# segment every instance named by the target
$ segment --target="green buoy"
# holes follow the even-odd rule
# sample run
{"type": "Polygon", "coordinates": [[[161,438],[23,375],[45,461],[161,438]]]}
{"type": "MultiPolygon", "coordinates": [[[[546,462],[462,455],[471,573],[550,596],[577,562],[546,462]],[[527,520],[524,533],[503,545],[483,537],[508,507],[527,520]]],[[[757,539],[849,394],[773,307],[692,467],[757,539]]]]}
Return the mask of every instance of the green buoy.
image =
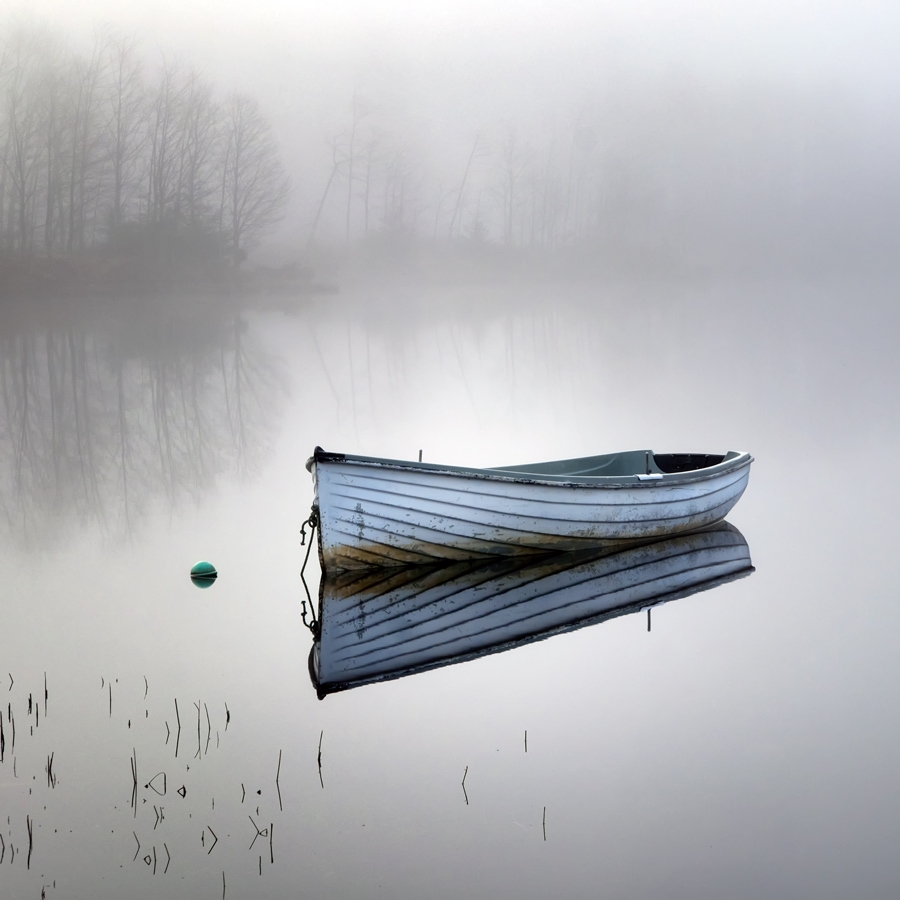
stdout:
{"type": "Polygon", "coordinates": [[[210,587],[214,583],[218,573],[214,566],[210,563],[206,561],[200,561],[193,565],[190,573],[192,581],[197,587],[204,588],[210,587]]]}

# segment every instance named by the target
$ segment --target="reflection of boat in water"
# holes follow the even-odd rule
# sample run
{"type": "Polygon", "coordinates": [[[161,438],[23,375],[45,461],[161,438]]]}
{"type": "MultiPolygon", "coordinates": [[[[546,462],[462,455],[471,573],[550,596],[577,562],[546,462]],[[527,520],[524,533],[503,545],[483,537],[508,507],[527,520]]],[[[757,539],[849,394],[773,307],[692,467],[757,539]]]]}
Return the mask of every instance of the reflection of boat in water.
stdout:
{"type": "Polygon", "coordinates": [[[390,679],[486,655],[715,587],[753,572],[748,545],[739,531],[726,522],[703,530],[625,549],[585,550],[534,557],[508,557],[487,562],[466,561],[446,566],[374,568],[325,574],[320,587],[319,632],[310,655],[310,674],[320,696],[366,683],[390,679]]]}
{"type": "Polygon", "coordinates": [[[701,528],[723,519],[737,502],[747,485],[752,457],[747,453],[730,452],[724,455],[658,454],[643,450],[585,458],[490,469],[476,469],[327,453],[318,447],[306,465],[314,475],[319,521],[319,553],[325,571],[373,566],[415,565],[597,547],[598,542],[646,541],[701,528]]]}

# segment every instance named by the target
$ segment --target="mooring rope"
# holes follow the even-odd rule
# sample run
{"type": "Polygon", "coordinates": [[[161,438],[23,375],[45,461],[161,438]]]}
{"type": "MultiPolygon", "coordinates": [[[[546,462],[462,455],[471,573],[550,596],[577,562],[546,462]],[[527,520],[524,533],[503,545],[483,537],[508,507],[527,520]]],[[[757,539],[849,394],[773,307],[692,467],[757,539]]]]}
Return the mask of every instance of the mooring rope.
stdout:
{"type": "Polygon", "coordinates": [[[306,545],[306,526],[310,527],[309,542],[300,574],[309,604],[309,614],[307,610],[307,600],[302,601],[302,613],[301,618],[304,624],[317,640],[319,636],[319,623],[315,614],[315,607],[304,575],[313,543],[313,539],[316,529],[319,525],[318,507],[314,504],[311,509],[310,517],[301,524],[301,546],[306,545]],[[308,613],[311,621],[306,621],[308,613]]]}

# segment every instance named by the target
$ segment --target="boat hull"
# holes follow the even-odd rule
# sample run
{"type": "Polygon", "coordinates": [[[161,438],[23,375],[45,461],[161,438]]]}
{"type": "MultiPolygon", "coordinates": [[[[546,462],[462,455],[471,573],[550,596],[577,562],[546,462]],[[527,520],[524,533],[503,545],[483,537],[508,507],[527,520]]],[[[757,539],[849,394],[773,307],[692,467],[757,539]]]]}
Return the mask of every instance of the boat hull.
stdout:
{"type": "Polygon", "coordinates": [[[647,541],[696,530],[724,519],[747,487],[751,458],[745,453],[726,464],[695,472],[648,476],[550,480],[491,470],[465,470],[323,454],[311,460],[320,523],[319,550],[324,571],[380,566],[417,565],[547,552],[571,551],[606,543],[647,541]]]}

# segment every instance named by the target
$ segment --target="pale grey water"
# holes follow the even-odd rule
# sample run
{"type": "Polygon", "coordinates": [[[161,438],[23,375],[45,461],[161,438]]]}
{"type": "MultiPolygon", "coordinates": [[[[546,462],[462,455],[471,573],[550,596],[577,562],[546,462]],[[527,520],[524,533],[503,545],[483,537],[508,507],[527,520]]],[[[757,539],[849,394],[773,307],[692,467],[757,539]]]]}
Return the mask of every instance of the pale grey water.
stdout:
{"type": "Polygon", "coordinates": [[[898,696],[900,614],[892,572],[898,487],[891,473],[896,424],[898,311],[895,284],[768,282],[681,285],[524,285],[520,287],[357,289],[291,309],[211,315],[204,328],[171,327],[171,318],[19,316],[0,336],[0,506],[2,597],[0,680],[5,746],[0,772],[0,895],[7,897],[222,897],[252,896],[434,897],[889,897],[900,891],[895,845],[900,826],[898,696]],[[311,639],[300,620],[299,529],[313,497],[304,462],[315,444],[334,450],[485,466],[649,446],[659,451],[748,449],[756,456],[749,489],[729,518],[746,536],[757,571],[751,577],[659,608],[649,634],[642,616],[629,616],[491,657],[317,700],[305,667],[311,639]],[[199,592],[186,575],[199,558],[211,559],[222,573],[213,588],[199,592]]]}

